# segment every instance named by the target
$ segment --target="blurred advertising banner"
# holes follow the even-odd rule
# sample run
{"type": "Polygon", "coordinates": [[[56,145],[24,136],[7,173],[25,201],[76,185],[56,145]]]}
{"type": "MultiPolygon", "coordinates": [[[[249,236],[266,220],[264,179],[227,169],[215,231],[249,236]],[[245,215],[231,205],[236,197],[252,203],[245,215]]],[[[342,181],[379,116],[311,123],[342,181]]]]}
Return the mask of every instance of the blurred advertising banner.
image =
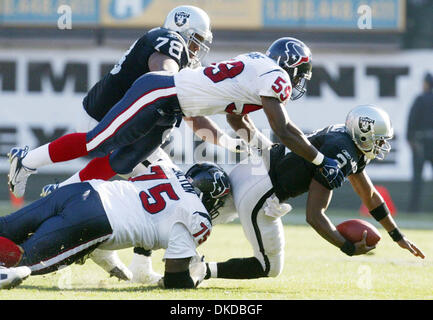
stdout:
{"type": "Polygon", "coordinates": [[[189,1],[173,0],[0,0],[0,25],[29,26],[35,25],[55,27],[63,19],[70,19],[71,25],[107,27],[131,28],[152,27],[161,26],[170,10],[181,5],[193,5],[201,8],[206,11],[211,19],[213,29],[294,29],[319,30],[354,31],[364,29],[395,31],[402,31],[405,27],[405,13],[406,4],[405,0],[193,0],[189,1]]]}
{"type": "Polygon", "coordinates": [[[23,26],[51,26],[56,27],[58,23],[65,15],[69,15],[73,21],[74,25],[98,26],[100,22],[100,0],[0,0],[0,25],[23,26]]]}
{"type": "Polygon", "coordinates": [[[405,0],[263,0],[263,28],[293,28],[329,30],[350,30],[354,31],[364,29],[395,31],[404,30],[405,26],[406,5],[405,0]]]}
{"type": "Polygon", "coordinates": [[[101,25],[109,27],[125,27],[160,26],[164,21],[169,11],[178,6],[187,4],[196,6],[207,12],[211,20],[212,28],[221,29],[257,29],[262,26],[261,19],[261,14],[262,4],[261,0],[196,0],[190,1],[168,0],[161,1],[155,0],[102,0],[101,5],[101,25]]]}
{"type": "MultiPolygon", "coordinates": [[[[315,53],[312,79],[308,85],[308,95],[296,101],[289,101],[286,106],[289,117],[306,133],[333,124],[344,123],[347,112],[359,104],[373,104],[383,108],[390,114],[395,130],[395,139],[391,141],[393,149],[384,162],[374,161],[367,171],[374,179],[397,180],[408,180],[411,175],[411,153],[405,137],[408,113],[415,98],[421,91],[423,77],[426,71],[433,72],[433,61],[431,51],[416,50],[388,53],[315,53]]],[[[72,132],[80,122],[79,116],[82,100],[93,84],[111,69],[113,65],[122,55],[124,51],[104,48],[97,49],[85,48],[73,50],[63,50],[29,49],[13,49],[13,56],[9,49],[0,49],[0,173],[8,170],[6,155],[11,147],[28,145],[32,148],[46,143],[66,133],[72,132]]],[[[195,161],[215,161],[222,164],[233,165],[237,161],[236,156],[228,153],[223,149],[200,141],[184,123],[179,129],[174,130],[171,140],[166,150],[171,153],[177,163],[190,165],[195,161]]],[[[260,110],[250,114],[257,127],[267,136],[274,138],[264,112],[260,110]]],[[[40,171],[48,172],[76,172],[84,163],[81,159],[68,163],[58,164],[40,171]]],[[[236,56],[239,52],[210,51],[207,62],[229,59],[236,56]]],[[[232,133],[223,114],[210,117],[230,134],[232,133]]]]}

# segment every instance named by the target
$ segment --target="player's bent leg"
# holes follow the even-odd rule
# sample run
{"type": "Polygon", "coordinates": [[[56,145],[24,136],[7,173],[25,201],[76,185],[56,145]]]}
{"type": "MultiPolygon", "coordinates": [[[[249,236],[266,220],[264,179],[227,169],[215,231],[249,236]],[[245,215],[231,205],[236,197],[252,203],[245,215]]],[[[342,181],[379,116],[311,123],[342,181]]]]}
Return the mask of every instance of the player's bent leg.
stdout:
{"type": "Polygon", "coordinates": [[[121,100],[115,105],[110,110],[93,130],[88,133],[86,139],[86,149],[94,156],[103,156],[114,150],[130,144],[144,136],[156,125],[162,125],[173,126],[176,122],[176,118],[181,112],[174,84],[173,76],[156,74],[147,74],[137,79],[121,100]]]}
{"type": "Polygon", "coordinates": [[[27,239],[30,234],[34,233],[39,226],[47,220],[58,214],[58,210],[62,207],[64,201],[73,195],[73,191],[69,188],[65,188],[56,191],[47,197],[38,200],[22,208],[11,214],[1,217],[0,218],[0,236],[5,237],[19,244],[27,239]]]}
{"type": "Polygon", "coordinates": [[[267,204],[268,199],[273,196],[273,187],[265,164],[261,161],[257,161],[253,163],[243,164],[237,165],[231,172],[229,176],[232,186],[233,197],[246,238],[251,244],[253,248],[255,257],[231,262],[240,264],[242,263],[250,265],[251,270],[255,270],[251,277],[255,274],[258,276],[277,276],[281,271],[284,259],[284,237],[282,223],[280,218],[276,218],[266,215],[264,208],[267,204]],[[262,269],[257,266],[260,265],[262,269]]]}
{"type": "Polygon", "coordinates": [[[173,126],[165,126],[157,125],[143,137],[131,144],[118,149],[112,152],[109,158],[110,166],[113,170],[119,174],[130,174],[138,164],[152,156],[155,152],[164,142],[168,137],[173,129],[173,126]]]}
{"type": "Polygon", "coordinates": [[[63,189],[70,189],[71,195],[64,201],[62,206],[57,208],[57,214],[44,221],[27,240],[20,244],[24,251],[20,265],[29,266],[33,274],[43,274],[55,271],[61,266],[70,264],[90,253],[103,242],[111,237],[112,233],[112,229],[98,194],[87,182],[80,184],[74,184],[58,190],[48,197],[54,196],[63,189]]]}

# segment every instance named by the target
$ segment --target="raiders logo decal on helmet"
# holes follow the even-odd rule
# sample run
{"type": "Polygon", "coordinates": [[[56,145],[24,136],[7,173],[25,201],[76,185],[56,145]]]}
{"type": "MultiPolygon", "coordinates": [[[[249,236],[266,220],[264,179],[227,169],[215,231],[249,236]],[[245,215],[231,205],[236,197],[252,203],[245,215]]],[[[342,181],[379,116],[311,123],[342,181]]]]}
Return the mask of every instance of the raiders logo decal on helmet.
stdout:
{"type": "Polygon", "coordinates": [[[179,27],[180,27],[186,24],[190,16],[191,15],[187,13],[182,11],[178,11],[180,12],[176,12],[174,16],[175,24],[179,27]]]}
{"type": "Polygon", "coordinates": [[[361,131],[361,132],[366,133],[372,130],[372,125],[374,125],[374,120],[367,117],[360,117],[359,120],[359,127],[361,131]]]}

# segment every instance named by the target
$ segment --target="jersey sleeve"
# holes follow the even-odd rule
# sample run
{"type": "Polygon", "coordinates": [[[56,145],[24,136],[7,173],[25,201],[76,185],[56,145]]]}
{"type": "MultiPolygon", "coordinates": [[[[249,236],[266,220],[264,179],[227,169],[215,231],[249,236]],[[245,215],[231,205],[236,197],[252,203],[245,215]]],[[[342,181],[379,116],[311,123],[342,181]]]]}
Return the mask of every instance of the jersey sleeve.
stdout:
{"type": "MultiPolygon", "coordinates": [[[[347,177],[358,170],[358,165],[357,163],[358,157],[356,153],[353,148],[347,146],[343,143],[339,144],[333,143],[326,143],[320,148],[320,152],[326,156],[335,160],[339,162],[339,166],[345,177],[347,177]]],[[[319,168],[317,168],[314,174],[313,178],[325,187],[330,190],[332,190],[332,188],[329,184],[326,179],[321,173],[319,168]]]]}
{"type": "Polygon", "coordinates": [[[268,71],[258,76],[258,92],[260,96],[270,97],[277,98],[281,102],[285,104],[290,97],[292,93],[292,87],[290,79],[286,73],[280,68],[276,68],[276,69],[268,71]]]}
{"type": "Polygon", "coordinates": [[[171,229],[169,239],[168,246],[165,252],[163,259],[178,259],[191,257],[196,255],[196,245],[193,237],[184,224],[180,223],[175,223],[171,229]]]}
{"type": "Polygon", "coordinates": [[[149,39],[152,47],[157,51],[173,59],[178,64],[180,69],[181,69],[187,66],[189,61],[187,48],[185,42],[182,37],[174,32],[162,29],[158,30],[149,35],[149,39]]]}

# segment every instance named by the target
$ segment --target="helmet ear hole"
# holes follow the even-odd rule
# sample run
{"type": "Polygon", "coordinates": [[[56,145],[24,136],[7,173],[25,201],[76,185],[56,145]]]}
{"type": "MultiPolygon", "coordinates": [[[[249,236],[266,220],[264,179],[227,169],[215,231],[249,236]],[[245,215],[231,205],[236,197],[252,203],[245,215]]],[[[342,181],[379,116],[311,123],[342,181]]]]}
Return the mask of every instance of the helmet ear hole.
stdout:
{"type": "Polygon", "coordinates": [[[366,137],[361,137],[360,140],[364,142],[367,140],[366,137]]]}

